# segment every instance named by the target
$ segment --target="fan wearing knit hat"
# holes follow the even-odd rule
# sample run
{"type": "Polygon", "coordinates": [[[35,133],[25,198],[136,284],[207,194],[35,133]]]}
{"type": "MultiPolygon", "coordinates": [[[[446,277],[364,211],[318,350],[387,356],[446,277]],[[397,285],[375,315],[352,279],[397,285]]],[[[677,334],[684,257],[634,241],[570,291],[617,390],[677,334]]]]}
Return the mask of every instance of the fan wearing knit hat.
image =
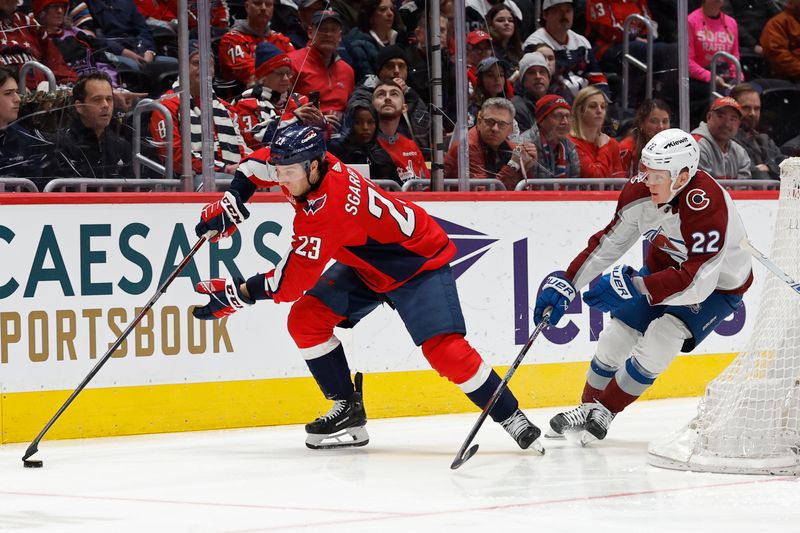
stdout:
{"type": "Polygon", "coordinates": [[[279,123],[286,124],[299,120],[308,125],[322,127],[326,124],[322,113],[306,96],[290,92],[295,74],[292,61],[284,51],[270,43],[262,42],[256,47],[254,72],[255,84],[231,103],[238,116],[240,129],[247,145],[254,150],[267,144],[272,137],[279,123]]]}
{"type": "Polygon", "coordinates": [[[516,118],[520,130],[525,131],[535,124],[535,105],[538,100],[547,93],[550,85],[551,75],[546,58],[539,52],[529,52],[522,57],[519,64],[519,79],[518,84],[515,88],[515,95],[512,100],[517,111],[516,118]]]}
{"type": "Polygon", "coordinates": [[[580,177],[580,160],[575,146],[569,138],[571,111],[571,106],[562,96],[553,94],[547,94],[538,99],[535,106],[536,125],[522,134],[522,140],[535,143],[538,156],[538,164],[536,168],[536,178],[567,178],[580,177]]]}

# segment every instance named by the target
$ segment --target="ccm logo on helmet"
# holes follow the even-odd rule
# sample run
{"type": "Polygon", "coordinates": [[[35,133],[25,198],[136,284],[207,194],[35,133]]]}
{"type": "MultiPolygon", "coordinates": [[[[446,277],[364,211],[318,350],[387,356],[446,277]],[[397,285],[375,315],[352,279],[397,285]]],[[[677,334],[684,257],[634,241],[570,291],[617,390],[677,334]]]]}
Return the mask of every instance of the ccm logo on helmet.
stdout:
{"type": "Polygon", "coordinates": [[[665,149],[672,148],[688,142],[688,138],[687,137],[683,137],[683,138],[671,141],[663,146],[665,149]]]}
{"type": "Polygon", "coordinates": [[[700,211],[708,207],[711,203],[710,199],[706,196],[706,192],[701,189],[691,189],[687,194],[687,204],[689,208],[695,211],[700,211]]]}

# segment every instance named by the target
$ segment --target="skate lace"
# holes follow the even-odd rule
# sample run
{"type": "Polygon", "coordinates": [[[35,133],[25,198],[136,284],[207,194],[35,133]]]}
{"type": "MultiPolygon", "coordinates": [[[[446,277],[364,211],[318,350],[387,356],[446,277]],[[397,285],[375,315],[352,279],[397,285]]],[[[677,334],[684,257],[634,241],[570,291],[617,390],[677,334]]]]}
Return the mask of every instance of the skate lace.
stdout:
{"type": "Polygon", "coordinates": [[[605,428],[608,428],[615,415],[603,406],[598,406],[593,411],[593,419],[605,428]]]}
{"type": "Polygon", "coordinates": [[[574,409],[563,413],[564,419],[565,417],[569,424],[575,426],[584,424],[586,420],[586,412],[582,405],[574,409]]]}
{"type": "Polygon", "coordinates": [[[530,425],[527,419],[520,412],[516,412],[509,420],[503,422],[502,424],[505,430],[516,440],[530,425]]]}
{"type": "Polygon", "coordinates": [[[343,412],[347,407],[348,402],[345,400],[335,400],[333,405],[329,411],[324,415],[319,418],[320,421],[329,421],[333,419],[343,412]]]}

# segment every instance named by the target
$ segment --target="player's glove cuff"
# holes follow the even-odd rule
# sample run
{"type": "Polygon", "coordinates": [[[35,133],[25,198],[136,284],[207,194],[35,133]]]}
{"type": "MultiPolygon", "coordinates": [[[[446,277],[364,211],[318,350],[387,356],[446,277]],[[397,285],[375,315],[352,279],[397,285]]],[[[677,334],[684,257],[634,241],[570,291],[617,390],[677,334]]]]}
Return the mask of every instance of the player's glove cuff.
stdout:
{"type": "Polygon", "coordinates": [[[541,290],[552,289],[556,291],[566,298],[567,298],[570,303],[575,297],[577,293],[576,289],[569,281],[564,278],[559,276],[551,275],[547,279],[541,290]]]}
{"type": "Polygon", "coordinates": [[[265,274],[256,274],[248,279],[245,284],[249,295],[255,301],[268,299],[272,299],[272,295],[267,285],[267,279],[265,274]]]}

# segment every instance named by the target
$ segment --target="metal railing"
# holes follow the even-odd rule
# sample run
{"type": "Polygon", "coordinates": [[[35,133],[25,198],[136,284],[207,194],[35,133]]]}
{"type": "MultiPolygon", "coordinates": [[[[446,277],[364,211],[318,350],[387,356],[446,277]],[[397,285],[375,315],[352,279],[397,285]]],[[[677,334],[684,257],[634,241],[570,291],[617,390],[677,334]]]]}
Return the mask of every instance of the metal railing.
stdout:
{"type": "Polygon", "coordinates": [[[652,99],[653,89],[653,39],[654,29],[650,19],[638,14],[632,14],[625,19],[623,29],[622,78],[622,93],[621,104],[623,109],[628,109],[629,75],[629,63],[646,73],[646,99],[652,99]],[[644,63],[630,54],[630,26],[636,20],[648,29],[647,36],[646,63],[644,63]]]}
{"type": "Polygon", "coordinates": [[[156,100],[145,98],[138,102],[133,112],[132,120],[133,124],[133,138],[132,157],[133,171],[136,179],[141,179],[141,166],[143,165],[159,173],[166,178],[173,178],[173,148],[174,144],[173,131],[173,121],[171,113],[160,103],[156,100]],[[161,165],[160,163],[145,156],[141,153],[141,117],[144,112],[153,110],[157,110],[163,115],[165,123],[166,144],[165,155],[165,165],[161,165]]]}
{"type": "MultiPolygon", "coordinates": [[[[469,186],[470,190],[483,189],[491,191],[503,191],[507,190],[505,186],[500,180],[494,179],[469,179],[469,186]]],[[[423,190],[426,188],[430,189],[431,185],[431,180],[427,179],[410,179],[403,183],[402,188],[402,192],[423,190]]],[[[450,178],[443,180],[444,190],[458,190],[459,180],[450,178]]]]}
{"type": "Polygon", "coordinates": [[[105,179],[83,178],[58,178],[49,182],[45,187],[43,192],[150,192],[169,191],[173,192],[180,191],[180,180],[176,179],[105,179]]]}
{"type": "Polygon", "coordinates": [[[519,191],[525,190],[531,188],[535,189],[558,190],[617,190],[622,188],[626,183],[630,181],[628,178],[551,178],[535,179],[536,178],[519,181],[514,190],[519,191]]]}
{"type": "MultiPolygon", "coordinates": [[[[372,182],[376,184],[384,190],[397,192],[401,192],[403,189],[398,183],[393,180],[389,179],[373,179],[372,182]]],[[[426,179],[422,181],[427,181],[426,179]]]]}
{"type": "Polygon", "coordinates": [[[44,74],[48,82],[48,92],[51,93],[55,91],[57,87],[56,79],[52,70],[42,63],[35,61],[28,61],[22,65],[19,71],[19,77],[18,92],[21,96],[27,93],[26,79],[29,73],[34,70],[39,70],[44,74]]]}
{"type": "Polygon", "coordinates": [[[709,99],[710,101],[723,95],[715,90],[716,88],[717,67],[721,60],[727,61],[733,64],[735,68],[735,76],[734,85],[736,85],[743,81],[743,77],[741,65],[738,59],[730,53],[722,51],[717,51],[712,57],[709,68],[711,74],[711,78],[709,84],[709,99]]]}
{"type": "Polygon", "coordinates": [[[0,177],[0,192],[39,192],[39,191],[35,184],[30,179],[15,177],[0,177]]]}

